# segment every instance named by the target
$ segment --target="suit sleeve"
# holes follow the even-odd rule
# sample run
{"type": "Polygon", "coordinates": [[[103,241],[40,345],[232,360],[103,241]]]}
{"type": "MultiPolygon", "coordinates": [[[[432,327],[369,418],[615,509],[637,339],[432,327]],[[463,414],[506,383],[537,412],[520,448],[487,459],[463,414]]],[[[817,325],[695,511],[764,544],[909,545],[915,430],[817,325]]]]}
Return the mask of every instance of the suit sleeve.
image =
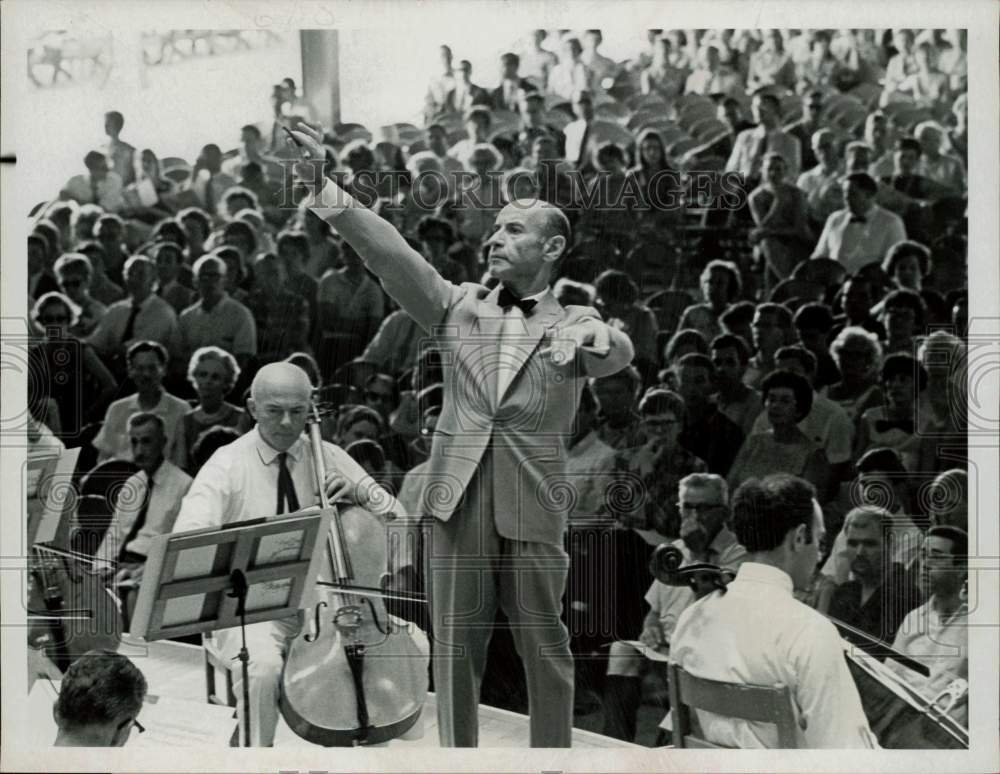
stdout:
{"type": "Polygon", "coordinates": [[[440,322],[448,308],[453,304],[456,288],[442,278],[423,256],[413,250],[393,226],[374,213],[356,203],[344,210],[328,209],[331,205],[340,204],[342,193],[336,184],[328,180],[319,195],[314,197],[308,206],[315,214],[333,225],[343,238],[354,248],[365,263],[379,278],[388,294],[427,332],[440,322]]]}

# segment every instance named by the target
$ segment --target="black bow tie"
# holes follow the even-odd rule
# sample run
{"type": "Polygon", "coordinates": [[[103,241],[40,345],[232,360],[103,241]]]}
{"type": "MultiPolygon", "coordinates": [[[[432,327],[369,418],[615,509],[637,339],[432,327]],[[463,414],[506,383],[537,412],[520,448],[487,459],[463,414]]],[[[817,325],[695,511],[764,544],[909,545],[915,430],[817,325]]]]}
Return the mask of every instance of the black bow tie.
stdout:
{"type": "Polygon", "coordinates": [[[505,286],[501,288],[498,299],[498,305],[505,311],[515,306],[519,308],[526,315],[530,314],[533,308],[537,305],[537,301],[528,299],[526,300],[518,297],[505,286]]]}
{"type": "Polygon", "coordinates": [[[897,428],[902,430],[906,433],[912,435],[914,432],[914,422],[911,420],[893,420],[885,419],[883,420],[876,420],[875,425],[876,431],[880,433],[887,432],[893,429],[897,428]]]}
{"type": "Polygon", "coordinates": [[[850,218],[849,223],[855,223],[866,224],[868,220],[864,217],[854,216],[850,218]]]}

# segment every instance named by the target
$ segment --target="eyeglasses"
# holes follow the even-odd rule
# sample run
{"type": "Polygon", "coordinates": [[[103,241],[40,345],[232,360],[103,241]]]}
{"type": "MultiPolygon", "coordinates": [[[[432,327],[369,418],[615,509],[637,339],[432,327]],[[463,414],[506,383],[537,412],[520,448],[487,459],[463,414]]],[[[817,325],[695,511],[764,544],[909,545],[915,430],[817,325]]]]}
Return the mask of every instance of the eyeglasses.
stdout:
{"type": "Polygon", "coordinates": [[[723,506],[723,503],[697,503],[679,502],[678,506],[681,511],[698,513],[709,512],[712,510],[723,506]]]}
{"type": "Polygon", "coordinates": [[[365,391],[365,399],[373,401],[391,401],[392,397],[391,395],[368,390],[370,391],[365,391]]]}

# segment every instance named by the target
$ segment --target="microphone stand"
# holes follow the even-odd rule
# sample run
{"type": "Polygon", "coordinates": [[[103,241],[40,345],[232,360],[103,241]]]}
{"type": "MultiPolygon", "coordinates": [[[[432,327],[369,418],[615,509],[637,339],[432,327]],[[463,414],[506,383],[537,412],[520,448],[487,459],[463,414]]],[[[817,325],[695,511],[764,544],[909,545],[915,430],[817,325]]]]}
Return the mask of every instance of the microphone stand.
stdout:
{"type": "Polygon", "coordinates": [[[244,733],[244,747],[250,747],[250,707],[249,684],[249,655],[246,643],[245,607],[248,591],[248,583],[245,575],[242,570],[237,569],[232,571],[230,578],[232,589],[227,596],[237,599],[237,608],[236,612],[240,619],[242,646],[237,657],[241,662],[244,733]]]}

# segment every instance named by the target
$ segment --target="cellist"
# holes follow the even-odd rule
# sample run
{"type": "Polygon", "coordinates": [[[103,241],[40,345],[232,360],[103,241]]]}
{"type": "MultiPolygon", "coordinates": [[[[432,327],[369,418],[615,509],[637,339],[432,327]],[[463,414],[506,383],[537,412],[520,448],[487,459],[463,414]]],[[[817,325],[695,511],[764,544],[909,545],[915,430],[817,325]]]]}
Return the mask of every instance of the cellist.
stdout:
{"type": "MultiPolygon", "coordinates": [[[[264,365],[253,379],[248,407],[257,424],[250,432],[217,451],[200,470],[182,504],[173,532],[212,527],[282,513],[290,513],[317,503],[319,494],[308,441],[304,432],[311,405],[312,386],[304,370],[292,364],[281,362],[264,365]]],[[[251,746],[272,746],[279,713],[279,685],[287,645],[301,630],[301,616],[294,615],[288,618],[246,626],[247,646],[249,651],[251,746]]],[[[330,501],[359,505],[386,522],[400,512],[397,501],[383,489],[340,447],[324,442],[325,491],[330,501]]],[[[239,629],[228,629],[215,634],[224,656],[235,656],[240,646],[239,629]]],[[[240,670],[234,670],[234,692],[241,694],[240,670]]],[[[238,708],[242,724],[242,701],[238,708]]]]}

